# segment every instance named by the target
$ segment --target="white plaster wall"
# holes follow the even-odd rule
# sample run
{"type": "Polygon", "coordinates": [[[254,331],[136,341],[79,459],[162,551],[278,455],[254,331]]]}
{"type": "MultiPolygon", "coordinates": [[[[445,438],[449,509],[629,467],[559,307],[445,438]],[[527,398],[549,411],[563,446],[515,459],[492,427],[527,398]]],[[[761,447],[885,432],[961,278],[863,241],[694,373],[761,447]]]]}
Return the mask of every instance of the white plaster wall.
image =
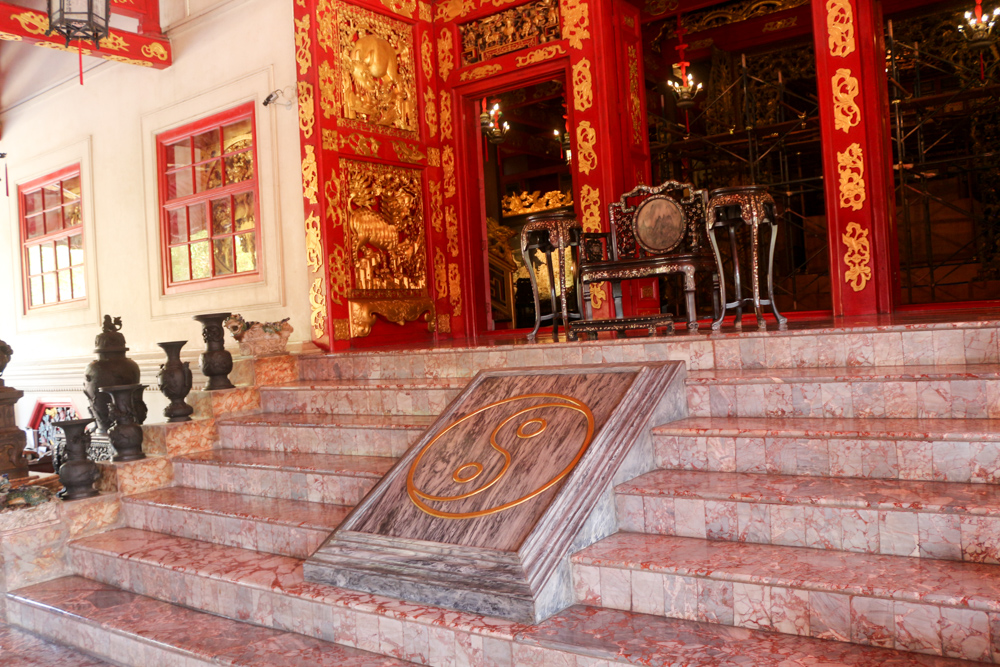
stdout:
{"type": "MultiPolygon", "coordinates": [[[[20,100],[3,99],[1,151],[7,153],[9,195],[0,187],[0,338],[11,344],[16,354],[4,377],[8,384],[30,392],[18,405],[21,424],[37,398],[65,397],[79,387],[104,313],[121,316],[132,357],[143,367],[143,382],[152,382],[162,354],[155,342],[188,339],[185,358],[194,359],[202,346],[199,325],[191,319],[192,314],[232,310],[256,321],[292,317],[293,347],[309,340],[308,286],[305,260],[297,109],[259,104],[273,89],[295,90],[293,0],[162,0],[161,19],[172,44],[174,64],[164,71],[104,61],[86,72],[84,87],[73,78],[27,85],[20,100]],[[262,267],[261,282],[164,296],[160,283],[159,221],[155,169],[155,134],[242,103],[256,100],[262,267]],[[82,164],[86,259],[88,271],[88,301],[26,313],[23,305],[16,185],[78,161],[82,164]]],[[[39,71],[39,62],[54,55],[48,50],[20,45],[17,59],[5,54],[8,71],[39,71]]]]}

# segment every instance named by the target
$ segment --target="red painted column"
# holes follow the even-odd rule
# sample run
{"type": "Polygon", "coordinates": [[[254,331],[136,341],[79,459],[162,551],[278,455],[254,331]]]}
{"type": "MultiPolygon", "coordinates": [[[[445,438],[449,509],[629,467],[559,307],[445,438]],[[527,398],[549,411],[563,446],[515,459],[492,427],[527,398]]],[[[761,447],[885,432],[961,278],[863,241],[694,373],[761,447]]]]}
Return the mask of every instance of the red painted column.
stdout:
{"type": "Polygon", "coordinates": [[[898,287],[898,249],[895,230],[895,204],[889,124],[889,114],[881,4],[879,0],[812,0],[812,6],[823,151],[827,219],[829,239],[833,309],[835,315],[860,315],[891,312],[898,287]]]}

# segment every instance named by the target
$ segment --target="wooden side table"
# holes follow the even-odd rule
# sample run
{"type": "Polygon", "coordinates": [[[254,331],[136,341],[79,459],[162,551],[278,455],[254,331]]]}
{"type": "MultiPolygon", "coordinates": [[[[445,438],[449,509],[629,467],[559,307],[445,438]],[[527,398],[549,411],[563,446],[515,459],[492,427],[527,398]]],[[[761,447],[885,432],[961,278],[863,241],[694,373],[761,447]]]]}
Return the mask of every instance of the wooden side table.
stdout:
{"type": "Polygon", "coordinates": [[[534,340],[543,321],[551,320],[553,324],[553,339],[558,339],[558,324],[561,319],[569,340],[575,340],[577,335],[568,328],[570,319],[582,319],[582,287],[578,270],[574,271],[574,282],[576,287],[577,305],[575,312],[569,312],[567,299],[566,248],[572,249],[578,267],[582,226],[569,211],[552,211],[531,215],[521,231],[521,254],[530,276],[535,308],[535,323],[533,331],[528,335],[528,340],[534,340]],[[550,315],[541,315],[538,282],[530,254],[535,249],[544,251],[550,287],[550,299],[552,310],[550,315]],[[558,253],[560,294],[557,300],[552,259],[553,251],[558,253]]]}

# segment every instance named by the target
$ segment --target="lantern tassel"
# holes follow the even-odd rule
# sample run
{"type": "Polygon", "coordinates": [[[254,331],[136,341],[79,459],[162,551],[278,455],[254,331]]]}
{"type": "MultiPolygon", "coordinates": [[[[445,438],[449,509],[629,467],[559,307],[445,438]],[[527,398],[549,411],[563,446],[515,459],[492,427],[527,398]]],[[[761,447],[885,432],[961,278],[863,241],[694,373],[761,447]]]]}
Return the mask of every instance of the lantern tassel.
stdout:
{"type": "Polygon", "coordinates": [[[80,41],[78,41],[78,54],[79,70],[79,74],[80,86],[84,85],[83,70],[82,50],[82,46],[80,41]]]}

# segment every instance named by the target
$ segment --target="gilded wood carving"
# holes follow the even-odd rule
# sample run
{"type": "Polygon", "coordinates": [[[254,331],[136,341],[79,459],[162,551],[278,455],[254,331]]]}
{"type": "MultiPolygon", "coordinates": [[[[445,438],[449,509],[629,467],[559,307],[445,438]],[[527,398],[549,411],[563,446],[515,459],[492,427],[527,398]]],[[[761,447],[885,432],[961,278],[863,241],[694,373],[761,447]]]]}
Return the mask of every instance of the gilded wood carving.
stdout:
{"type": "Polygon", "coordinates": [[[403,142],[398,142],[394,141],[392,144],[393,149],[398,159],[402,161],[420,165],[426,157],[416,146],[403,142]]]}
{"type": "Polygon", "coordinates": [[[452,308],[452,316],[461,316],[462,312],[462,298],[459,269],[458,264],[452,263],[448,267],[449,295],[449,301],[452,308]]]}
{"type": "Polygon", "coordinates": [[[853,12],[850,0],[827,0],[826,6],[827,12],[828,46],[831,56],[844,57],[855,51],[856,46],[855,42],[853,12]]]}
{"type": "Polygon", "coordinates": [[[337,246],[329,255],[328,262],[328,267],[331,292],[331,299],[334,303],[341,304],[348,294],[350,289],[350,270],[345,253],[343,248],[337,246]]]}
{"type": "Polygon", "coordinates": [[[589,174],[597,165],[597,157],[594,147],[596,140],[596,131],[589,121],[582,121],[577,125],[576,136],[576,144],[578,168],[583,174],[589,174]]]}
{"type": "Polygon", "coordinates": [[[448,294],[447,267],[445,256],[443,252],[440,248],[435,248],[434,264],[435,286],[436,295],[438,299],[442,299],[446,298],[448,294]]]}
{"type": "Polygon", "coordinates": [[[572,80],[574,103],[574,109],[581,112],[588,110],[593,105],[593,97],[591,67],[590,61],[586,58],[582,58],[572,66],[572,80]]]}
{"type": "Polygon", "coordinates": [[[573,205],[572,191],[564,193],[557,190],[544,193],[540,191],[514,193],[503,197],[501,201],[502,209],[502,215],[506,217],[544,211],[573,205]]]}
{"type": "Polygon", "coordinates": [[[858,223],[851,222],[846,225],[846,232],[841,236],[846,249],[843,259],[848,268],[845,274],[845,281],[849,283],[854,291],[858,292],[864,289],[871,278],[872,270],[870,266],[870,243],[868,237],[870,231],[862,229],[858,223]]]}
{"type": "Polygon", "coordinates": [[[441,33],[437,41],[438,61],[438,71],[439,75],[442,80],[447,80],[454,67],[453,39],[451,31],[447,28],[443,28],[441,33]]]}
{"type": "Polygon", "coordinates": [[[457,183],[455,173],[455,158],[453,146],[448,145],[443,148],[442,165],[444,176],[444,196],[447,198],[455,197],[457,192],[457,183]]]}
{"type": "Polygon", "coordinates": [[[313,338],[320,338],[325,335],[327,318],[326,313],[326,305],[325,290],[322,277],[318,277],[312,282],[309,295],[310,311],[310,322],[313,332],[313,338]]]}
{"type": "Polygon", "coordinates": [[[450,205],[445,207],[445,226],[447,241],[447,247],[449,254],[453,257],[458,257],[459,253],[458,238],[459,231],[458,228],[458,219],[455,206],[450,205]]]}
{"type": "Polygon", "coordinates": [[[318,74],[318,83],[320,91],[320,98],[321,108],[324,118],[328,119],[337,115],[337,78],[335,69],[325,60],[320,63],[318,74]]]}
{"type": "Polygon", "coordinates": [[[536,46],[551,41],[561,39],[558,0],[536,0],[459,26],[459,36],[461,44],[461,62],[463,66],[485,61],[504,54],[536,46]]]}
{"type": "Polygon", "coordinates": [[[305,147],[306,154],[302,161],[303,197],[311,204],[316,204],[318,191],[318,178],[317,163],[315,153],[315,147],[307,144],[305,147]]]}
{"type": "Polygon", "coordinates": [[[315,105],[312,85],[304,81],[298,81],[298,102],[299,122],[300,130],[305,138],[311,138],[314,130],[315,120],[315,105]]]}
{"type": "Polygon", "coordinates": [[[442,91],[440,99],[440,121],[441,139],[448,140],[452,139],[452,98],[450,92],[446,91],[442,91]]]}
{"type": "Polygon", "coordinates": [[[470,70],[466,70],[461,73],[459,77],[461,81],[475,81],[490,76],[492,76],[502,71],[502,66],[498,64],[490,64],[488,65],[481,65],[470,70]]]}
{"type": "Polygon", "coordinates": [[[629,45],[627,49],[628,69],[628,104],[633,144],[642,145],[645,124],[641,112],[640,85],[638,71],[638,53],[635,45],[629,45]]]}
{"type": "Polygon", "coordinates": [[[438,118],[435,94],[433,89],[428,88],[424,90],[425,111],[424,116],[430,137],[436,137],[438,129],[438,118]]]}
{"type": "Polygon", "coordinates": [[[855,100],[859,93],[859,87],[858,80],[852,76],[850,69],[840,68],[836,72],[832,79],[832,83],[834,107],[834,117],[835,129],[848,133],[851,128],[857,126],[861,119],[861,112],[855,100]]]}
{"type": "Polygon", "coordinates": [[[853,143],[844,151],[837,154],[838,162],[840,203],[840,208],[849,208],[855,211],[862,210],[866,197],[866,186],[864,178],[864,162],[863,151],[858,143],[853,143]]]}
{"type": "Polygon", "coordinates": [[[433,47],[429,30],[423,33],[421,40],[421,64],[424,77],[429,80],[433,77],[433,47]]]}
{"type": "Polygon", "coordinates": [[[432,229],[439,234],[443,231],[444,218],[443,211],[443,201],[440,182],[431,179],[428,184],[431,200],[432,229]]]}
{"type": "Polygon", "coordinates": [[[564,0],[562,5],[564,25],[563,34],[572,48],[583,49],[583,39],[590,39],[589,24],[589,7],[586,0],[564,0]]]}
{"type": "Polygon", "coordinates": [[[518,56],[515,62],[518,67],[522,67],[541,62],[561,55],[565,55],[566,52],[561,45],[556,44],[544,47],[533,51],[523,56],[518,56]]]}
{"type": "Polygon", "coordinates": [[[304,75],[308,72],[312,64],[312,57],[311,40],[309,35],[310,23],[310,15],[306,14],[300,19],[295,19],[295,33],[296,59],[299,69],[299,74],[304,75]]]}
{"type": "Polygon", "coordinates": [[[422,314],[425,321],[429,323],[429,329],[433,330],[434,322],[434,311],[433,304],[429,298],[414,300],[393,300],[349,301],[350,311],[350,328],[352,337],[363,337],[368,335],[377,320],[376,314],[381,315],[391,322],[402,325],[409,321],[417,320],[422,314]]]}
{"type": "Polygon", "coordinates": [[[322,267],[323,255],[320,232],[320,218],[314,213],[310,213],[305,222],[307,260],[307,264],[311,272],[315,273],[320,271],[322,267]]]}

